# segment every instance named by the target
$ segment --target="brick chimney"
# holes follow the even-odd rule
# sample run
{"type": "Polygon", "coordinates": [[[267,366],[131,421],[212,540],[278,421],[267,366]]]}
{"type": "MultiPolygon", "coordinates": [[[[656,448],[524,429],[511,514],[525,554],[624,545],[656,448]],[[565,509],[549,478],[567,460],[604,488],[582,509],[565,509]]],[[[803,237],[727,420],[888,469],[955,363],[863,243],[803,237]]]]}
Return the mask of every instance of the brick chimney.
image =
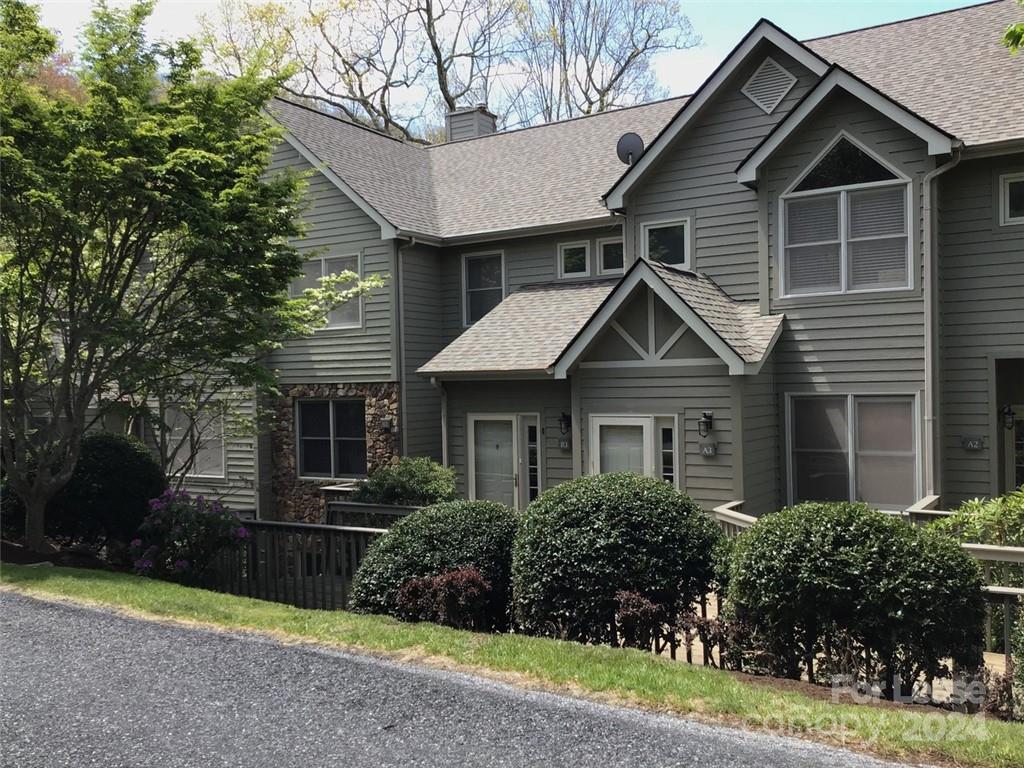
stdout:
{"type": "Polygon", "coordinates": [[[474,138],[496,133],[496,116],[487,109],[486,105],[481,103],[471,107],[465,107],[454,110],[446,115],[446,141],[450,142],[474,138]]]}

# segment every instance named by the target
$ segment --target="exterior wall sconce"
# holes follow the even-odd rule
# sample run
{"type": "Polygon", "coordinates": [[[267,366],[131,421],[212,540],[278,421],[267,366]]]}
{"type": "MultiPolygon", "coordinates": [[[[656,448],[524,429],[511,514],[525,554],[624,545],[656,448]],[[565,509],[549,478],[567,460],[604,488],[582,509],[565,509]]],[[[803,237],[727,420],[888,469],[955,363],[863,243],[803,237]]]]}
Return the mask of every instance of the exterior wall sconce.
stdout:
{"type": "Polygon", "coordinates": [[[571,428],[572,423],[572,419],[570,414],[563,412],[558,421],[561,434],[564,435],[568,434],[571,428]]]}
{"type": "Polygon", "coordinates": [[[386,434],[391,434],[393,431],[393,420],[389,417],[385,417],[381,419],[381,427],[382,431],[386,434]]]}
{"type": "Polygon", "coordinates": [[[1001,414],[1003,418],[1003,425],[1006,430],[1011,431],[1014,429],[1015,425],[1016,414],[1014,412],[1011,405],[1007,404],[1001,410],[1001,414]]]}
{"type": "Polygon", "coordinates": [[[709,411],[704,411],[698,421],[698,434],[701,438],[705,438],[709,436],[713,428],[713,412],[709,411]]]}

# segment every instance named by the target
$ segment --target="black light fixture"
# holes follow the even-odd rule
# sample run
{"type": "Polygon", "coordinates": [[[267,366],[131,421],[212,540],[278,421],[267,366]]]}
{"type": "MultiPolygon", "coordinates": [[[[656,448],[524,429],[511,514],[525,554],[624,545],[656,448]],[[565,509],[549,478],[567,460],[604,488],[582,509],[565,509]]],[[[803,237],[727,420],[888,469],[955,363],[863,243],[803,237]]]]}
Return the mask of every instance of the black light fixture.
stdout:
{"type": "Polygon", "coordinates": [[[571,428],[572,422],[571,415],[563,411],[558,421],[560,430],[562,435],[568,434],[571,428]]]}
{"type": "Polygon", "coordinates": [[[700,437],[705,438],[709,436],[713,428],[713,412],[709,411],[703,411],[701,417],[698,421],[698,433],[700,437]]]}
{"type": "Polygon", "coordinates": [[[1015,425],[1016,416],[1010,404],[1006,404],[1001,410],[1001,414],[1003,418],[1003,425],[1006,430],[1011,431],[1014,429],[1015,425]]]}

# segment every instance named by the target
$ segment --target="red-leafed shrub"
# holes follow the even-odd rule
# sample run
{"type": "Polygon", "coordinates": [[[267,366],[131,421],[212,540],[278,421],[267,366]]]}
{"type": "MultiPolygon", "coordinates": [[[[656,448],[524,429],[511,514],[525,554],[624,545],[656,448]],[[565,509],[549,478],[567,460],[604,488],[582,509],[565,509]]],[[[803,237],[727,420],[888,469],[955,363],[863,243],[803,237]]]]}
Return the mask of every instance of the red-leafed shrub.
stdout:
{"type": "Polygon", "coordinates": [[[410,579],[400,588],[397,600],[399,617],[412,621],[428,621],[461,629],[479,630],[488,629],[487,609],[492,587],[476,568],[467,567],[432,576],[410,579]]]}

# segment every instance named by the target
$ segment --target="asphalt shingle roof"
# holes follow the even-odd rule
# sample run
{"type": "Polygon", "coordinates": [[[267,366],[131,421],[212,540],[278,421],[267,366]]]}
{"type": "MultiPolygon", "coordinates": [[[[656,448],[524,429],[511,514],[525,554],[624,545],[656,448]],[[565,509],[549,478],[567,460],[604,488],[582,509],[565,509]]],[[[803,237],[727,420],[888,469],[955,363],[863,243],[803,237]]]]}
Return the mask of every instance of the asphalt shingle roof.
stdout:
{"type": "Polygon", "coordinates": [[[844,67],[907,108],[971,145],[1024,138],[1024,56],[1013,56],[1000,42],[1007,25],[1024,20],[1024,9],[1014,0],[997,1],[807,41],[803,44],[827,60],[844,67]]]}
{"type": "Polygon", "coordinates": [[[699,273],[683,271],[652,261],[649,265],[675,293],[695,311],[722,340],[726,342],[745,362],[754,363],[761,361],[767,353],[777,330],[784,319],[784,315],[761,315],[758,302],[738,302],[732,299],[709,277],[699,273]]]}
{"type": "MultiPolygon", "coordinates": [[[[613,290],[618,280],[547,283],[527,286],[512,294],[418,370],[420,374],[432,376],[544,372],[553,366],[613,290]]],[[[653,271],[746,362],[757,363],[766,356],[784,315],[761,316],[756,302],[736,302],[707,276],[651,262],[653,271]]]]}
{"type": "MultiPolygon", "coordinates": [[[[600,198],[621,176],[623,169],[615,154],[615,143],[624,132],[637,132],[648,145],[686,103],[685,96],[644,105],[472,139],[427,147],[405,143],[382,134],[280,99],[274,101],[270,109],[286,128],[393,225],[408,232],[442,240],[560,224],[608,221],[609,215],[600,198]]],[[[1013,0],[998,1],[807,41],[803,44],[831,62],[836,63],[935,125],[971,145],[1024,139],[1024,55],[1014,57],[999,43],[1006,25],[1024,19],[1024,10],[1013,0]]]]}
{"type": "Polygon", "coordinates": [[[611,280],[548,283],[526,286],[513,293],[418,370],[420,374],[428,375],[506,372],[543,372],[552,366],[612,290],[617,281],[611,280]]]}

